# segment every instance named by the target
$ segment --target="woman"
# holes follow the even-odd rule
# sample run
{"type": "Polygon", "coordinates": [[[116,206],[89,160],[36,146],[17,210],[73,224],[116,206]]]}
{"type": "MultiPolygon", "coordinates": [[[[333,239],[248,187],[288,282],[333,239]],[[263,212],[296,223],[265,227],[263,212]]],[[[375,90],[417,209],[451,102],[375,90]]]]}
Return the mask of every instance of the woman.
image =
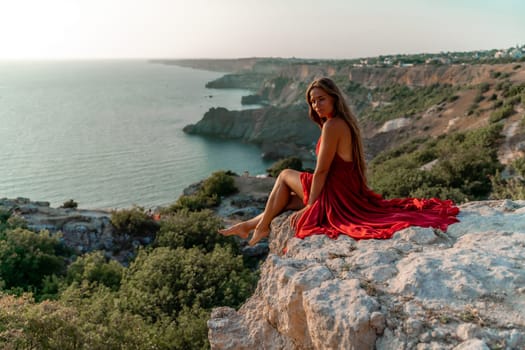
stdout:
{"type": "Polygon", "coordinates": [[[450,200],[405,198],[386,200],[368,188],[365,175],[366,169],[362,140],[357,121],[347,105],[341,92],[332,80],[323,77],[311,83],[306,92],[310,118],[321,128],[321,136],[317,144],[317,164],[313,174],[287,169],[281,172],[274,185],[263,213],[251,219],[219,231],[223,235],[237,235],[242,238],[248,238],[250,231],[254,232],[249,244],[253,245],[269,235],[271,220],[284,210],[299,209],[291,218],[291,222],[296,231],[296,237],[302,238],[315,234],[325,234],[334,239],[340,234],[345,234],[356,239],[389,238],[397,231],[409,226],[436,227],[446,231],[448,225],[458,221],[456,217],[459,211],[450,200]]]}

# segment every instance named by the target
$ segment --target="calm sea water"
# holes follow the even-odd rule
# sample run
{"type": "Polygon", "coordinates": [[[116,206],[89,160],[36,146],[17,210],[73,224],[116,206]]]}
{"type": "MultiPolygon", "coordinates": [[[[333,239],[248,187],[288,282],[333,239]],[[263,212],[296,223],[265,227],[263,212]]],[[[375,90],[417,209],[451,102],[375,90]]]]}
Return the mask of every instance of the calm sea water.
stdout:
{"type": "Polygon", "coordinates": [[[187,124],[197,122],[209,108],[220,106],[232,109],[241,109],[240,99],[249,91],[205,89],[205,83],[222,75],[217,73],[138,61],[69,62],[0,62],[0,197],[28,197],[33,200],[50,201],[52,206],[58,206],[68,199],[74,199],[83,208],[123,208],[136,204],[147,208],[174,202],[188,185],[207,177],[215,170],[228,169],[238,172],[263,173],[269,164],[262,161],[258,147],[237,142],[208,139],[184,134],[181,129],[187,124]]]}

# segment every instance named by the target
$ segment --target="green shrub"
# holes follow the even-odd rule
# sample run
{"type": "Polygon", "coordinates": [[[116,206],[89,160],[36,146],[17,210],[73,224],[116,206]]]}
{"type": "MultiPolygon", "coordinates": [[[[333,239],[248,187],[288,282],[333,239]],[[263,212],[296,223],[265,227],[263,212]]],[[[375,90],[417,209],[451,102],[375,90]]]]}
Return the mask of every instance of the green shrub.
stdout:
{"type": "Polygon", "coordinates": [[[75,282],[81,284],[84,280],[91,284],[92,283],[96,283],[101,284],[109,288],[113,291],[117,291],[119,289],[123,271],[123,266],[114,260],[109,260],[105,258],[102,252],[98,251],[85,254],[77,259],[69,265],[67,270],[66,281],[68,285],[75,282]]]}
{"type": "Polygon", "coordinates": [[[481,94],[482,94],[488,91],[489,89],[490,91],[490,84],[486,82],[481,84],[480,85],[479,90],[481,94]]]}
{"type": "Polygon", "coordinates": [[[492,199],[501,199],[524,200],[525,198],[525,181],[521,178],[515,177],[507,179],[503,179],[499,173],[497,173],[490,178],[492,185],[492,191],[490,197],[492,199]]]}
{"type": "Polygon", "coordinates": [[[0,209],[0,224],[4,224],[8,222],[6,221],[11,217],[11,213],[10,212],[6,210],[0,209]]]}
{"type": "Polygon", "coordinates": [[[225,306],[238,307],[253,291],[257,275],[244,267],[241,256],[235,256],[230,248],[217,246],[212,252],[206,253],[197,248],[185,249],[181,247],[174,249],[163,247],[156,248],[149,252],[142,250],[126,272],[121,288],[121,297],[125,308],[148,319],[154,320],[161,315],[167,315],[175,320],[185,307],[191,308],[196,305],[203,309],[208,310],[216,306],[225,306]]]}
{"type": "Polygon", "coordinates": [[[522,158],[518,158],[511,163],[511,168],[513,172],[520,176],[525,177],[525,157],[520,157],[522,158]]]}
{"type": "Polygon", "coordinates": [[[492,108],[494,108],[495,109],[500,107],[504,105],[502,104],[505,103],[501,100],[497,100],[493,103],[492,108]]]}
{"type": "Polygon", "coordinates": [[[522,96],[518,95],[514,95],[506,100],[506,104],[512,105],[516,105],[522,102],[521,101],[522,96]]]}
{"type": "Polygon", "coordinates": [[[231,172],[219,171],[213,173],[210,177],[204,180],[193,194],[184,195],[180,196],[174,204],[162,211],[162,215],[169,215],[172,213],[182,210],[198,211],[216,206],[221,203],[221,196],[226,196],[237,192],[237,190],[233,176],[231,172]]]}
{"type": "Polygon", "coordinates": [[[117,234],[122,235],[127,234],[133,237],[140,237],[154,234],[158,229],[158,224],[146,213],[142,207],[135,206],[130,209],[124,209],[113,211],[111,217],[111,222],[117,234]]]}
{"type": "Polygon", "coordinates": [[[234,181],[233,177],[224,171],[213,172],[213,174],[205,180],[202,186],[201,191],[203,194],[210,197],[215,196],[219,197],[229,195],[237,192],[234,181]]]}
{"type": "Polygon", "coordinates": [[[512,104],[505,104],[500,108],[495,111],[490,115],[489,120],[491,123],[495,123],[499,121],[508,117],[514,113],[514,108],[512,104]]]}
{"type": "Polygon", "coordinates": [[[220,204],[220,198],[216,195],[208,196],[202,192],[198,192],[191,195],[183,195],[179,197],[177,201],[164,212],[164,214],[168,214],[182,210],[198,211],[216,206],[220,204]]]}
{"type": "Polygon", "coordinates": [[[47,301],[37,304],[35,304],[30,295],[25,295],[21,297],[17,297],[0,294],[0,302],[2,306],[0,309],[0,320],[2,320],[0,327],[0,347],[3,349],[78,349],[82,341],[82,335],[78,330],[78,322],[77,313],[74,308],[64,307],[59,302],[47,301]]]}
{"type": "Polygon", "coordinates": [[[496,72],[492,71],[490,75],[491,75],[492,78],[499,78],[501,76],[501,72],[496,72]]]}
{"type": "Polygon", "coordinates": [[[459,99],[459,96],[457,95],[452,95],[448,98],[448,102],[453,102],[459,99]]]}
{"type": "Polygon", "coordinates": [[[280,160],[276,162],[269,168],[268,167],[267,171],[271,177],[277,177],[283,169],[292,169],[300,171],[304,170],[303,169],[303,165],[301,159],[297,157],[289,157],[280,160]]]}
{"type": "Polygon", "coordinates": [[[197,212],[193,212],[186,210],[182,210],[164,218],[156,238],[155,245],[174,249],[181,247],[189,249],[195,247],[201,248],[209,252],[213,250],[216,244],[233,244],[234,241],[221,235],[217,232],[222,226],[222,221],[219,217],[215,216],[211,210],[205,210],[197,212]]]}
{"type": "Polygon", "coordinates": [[[459,189],[457,188],[443,187],[445,186],[438,185],[431,187],[427,184],[423,184],[422,186],[410,192],[410,197],[417,198],[438,198],[443,200],[450,199],[457,203],[462,203],[468,201],[468,196],[459,189]]]}
{"type": "Polygon", "coordinates": [[[76,209],[78,207],[78,203],[76,202],[72,199],[69,200],[63,203],[62,207],[65,208],[76,209]]]}
{"type": "Polygon", "coordinates": [[[18,293],[26,291],[32,291],[39,297],[43,284],[43,279],[47,276],[63,274],[65,266],[65,256],[69,252],[60,242],[58,236],[53,236],[47,231],[43,231],[36,233],[20,228],[8,229],[0,233],[0,276],[3,289],[18,293]]]}
{"type": "Polygon", "coordinates": [[[484,99],[484,96],[480,93],[479,93],[475,96],[474,101],[476,103],[478,103],[484,99]]]}

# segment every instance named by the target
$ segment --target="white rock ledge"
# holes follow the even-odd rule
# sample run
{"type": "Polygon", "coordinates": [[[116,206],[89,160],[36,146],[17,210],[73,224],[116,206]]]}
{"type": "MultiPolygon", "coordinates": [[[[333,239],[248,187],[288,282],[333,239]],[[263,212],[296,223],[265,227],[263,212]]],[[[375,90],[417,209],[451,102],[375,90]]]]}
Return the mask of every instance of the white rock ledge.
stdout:
{"type": "Polygon", "coordinates": [[[414,227],[398,232],[390,240],[368,240],[356,241],[344,235],[334,241],[324,235],[314,236],[303,240],[294,238],[285,214],[273,221],[270,239],[270,254],[261,269],[261,276],[256,292],[238,311],[225,307],[214,309],[208,323],[210,344],[213,349],[417,349],[525,349],[525,201],[505,201],[472,202],[461,206],[460,222],[450,226],[447,233],[431,229],[414,227]]]}

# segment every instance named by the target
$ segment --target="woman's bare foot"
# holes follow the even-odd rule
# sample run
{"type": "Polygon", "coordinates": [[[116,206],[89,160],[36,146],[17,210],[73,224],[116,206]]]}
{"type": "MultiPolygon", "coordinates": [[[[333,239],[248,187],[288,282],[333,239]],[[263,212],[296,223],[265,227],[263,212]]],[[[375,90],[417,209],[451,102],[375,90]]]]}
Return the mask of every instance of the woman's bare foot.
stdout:
{"type": "Polygon", "coordinates": [[[225,229],[221,229],[217,231],[224,236],[231,236],[235,235],[240,237],[240,238],[244,239],[248,238],[250,231],[251,231],[247,222],[242,222],[225,229]]]}
{"type": "Polygon", "coordinates": [[[256,227],[256,230],[255,228],[254,233],[251,239],[248,243],[251,246],[253,246],[259,242],[260,240],[269,236],[270,231],[269,227],[264,228],[256,227]]]}

